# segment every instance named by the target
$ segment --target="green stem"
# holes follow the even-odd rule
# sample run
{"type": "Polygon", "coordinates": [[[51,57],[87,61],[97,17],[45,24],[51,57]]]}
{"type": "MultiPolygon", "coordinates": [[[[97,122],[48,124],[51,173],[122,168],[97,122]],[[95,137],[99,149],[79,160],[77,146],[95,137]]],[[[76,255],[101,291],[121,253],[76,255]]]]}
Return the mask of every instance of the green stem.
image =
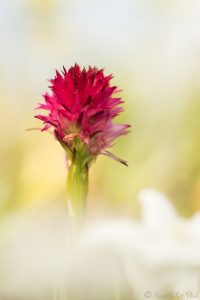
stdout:
{"type": "Polygon", "coordinates": [[[68,173],[67,180],[67,188],[69,200],[69,210],[70,216],[74,218],[75,223],[79,228],[84,221],[87,200],[88,186],[88,164],[86,163],[81,159],[77,156],[76,152],[74,152],[71,165],[68,173]]]}

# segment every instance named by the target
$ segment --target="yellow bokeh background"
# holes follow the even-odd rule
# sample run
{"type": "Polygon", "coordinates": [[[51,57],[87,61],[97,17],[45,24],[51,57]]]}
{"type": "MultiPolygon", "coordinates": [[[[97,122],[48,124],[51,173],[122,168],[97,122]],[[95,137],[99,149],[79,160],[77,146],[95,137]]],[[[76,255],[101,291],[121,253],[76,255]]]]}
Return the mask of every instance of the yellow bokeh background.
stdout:
{"type": "Polygon", "coordinates": [[[61,69],[64,64],[67,69],[76,62],[83,66],[94,65],[100,68],[105,68],[105,72],[114,74],[113,84],[117,85],[122,89],[121,96],[125,102],[124,111],[117,121],[132,124],[131,133],[127,136],[120,138],[112,150],[115,154],[130,162],[127,168],[105,157],[98,157],[90,172],[90,189],[88,207],[88,213],[92,215],[96,212],[101,214],[134,215],[138,214],[137,193],[144,188],[149,187],[158,189],[169,197],[181,215],[188,216],[200,209],[200,38],[200,1],[175,0],[169,1],[143,0],[139,1],[123,0],[94,1],[90,0],[8,0],[1,3],[0,18],[1,46],[0,53],[1,127],[0,158],[1,162],[0,175],[0,212],[2,217],[14,210],[35,206],[39,207],[55,201],[66,202],[67,196],[65,185],[67,171],[63,150],[50,134],[37,131],[24,131],[28,128],[40,126],[40,122],[33,118],[37,104],[42,98],[42,94],[48,87],[48,79],[54,76],[55,69],[61,69]]]}

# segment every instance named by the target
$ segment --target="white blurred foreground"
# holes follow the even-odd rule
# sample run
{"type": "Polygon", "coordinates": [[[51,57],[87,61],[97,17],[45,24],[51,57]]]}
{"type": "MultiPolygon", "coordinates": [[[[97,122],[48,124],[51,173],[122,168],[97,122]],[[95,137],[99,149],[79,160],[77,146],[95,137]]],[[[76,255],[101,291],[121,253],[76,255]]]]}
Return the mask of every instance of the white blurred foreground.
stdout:
{"type": "Polygon", "coordinates": [[[71,234],[66,215],[58,209],[39,215],[18,215],[1,222],[0,231],[0,300],[49,300],[53,299],[66,300],[94,300],[164,299],[200,299],[200,214],[196,214],[189,221],[179,218],[168,200],[161,194],[153,190],[144,190],[138,195],[141,206],[141,220],[117,219],[87,224],[80,234],[75,237],[71,234]]]}

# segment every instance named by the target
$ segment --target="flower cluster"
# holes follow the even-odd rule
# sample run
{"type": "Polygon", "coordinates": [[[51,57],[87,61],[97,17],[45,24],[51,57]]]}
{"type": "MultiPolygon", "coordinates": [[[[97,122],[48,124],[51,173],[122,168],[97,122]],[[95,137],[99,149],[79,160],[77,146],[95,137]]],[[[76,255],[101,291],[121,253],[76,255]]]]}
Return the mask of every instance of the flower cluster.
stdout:
{"type": "Polygon", "coordinates": [[[113,145],[113,141],[118,137],[127,134],[129,125],[125,124],[114,124],[112,120],[124,110],[119,105],[123,103],[121,98],[113,96],[115,93],[119,92],[118,87],[109,85],[113,75],[105,76],[103,69],[98,70],[96,67],[89,67],[87,71],[85,68],[82,69],[76,64],[67,71],[63,66],[62,72],[56,71],[56,75],[54,79],[50,80],[51,86],[50,85],[51,93],[44,93],[45,104],[40,104],[38,108],[48,111],[48,115],[36,115],[35,117],[43,121],[45,125],[42,129],[43,131],[53,127],[55,135],[62,145],[66,146],[72,152],[77,147],[77,143],[83,145],[89,155],[94,156],[101,154],[107,155],[125,164],[127,163],[106,150],[113,145]]]}

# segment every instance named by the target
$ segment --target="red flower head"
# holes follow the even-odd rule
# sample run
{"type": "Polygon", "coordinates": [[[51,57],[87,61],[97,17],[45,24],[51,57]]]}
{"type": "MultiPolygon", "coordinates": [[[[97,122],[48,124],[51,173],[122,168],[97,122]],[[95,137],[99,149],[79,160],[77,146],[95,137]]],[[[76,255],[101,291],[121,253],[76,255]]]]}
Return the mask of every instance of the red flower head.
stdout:
{"type": "Polygon", "coordinates": [[[44,93],[45,104],[40,104],[38,108],[48,111],[48,115],[37,115],[35,117],[43,121],[45,125],[42,129],[42,131],[46,130],[53,126],[56,137],[65,149],[67,148],[72,153],[75,151],[83,151],[89,157],[94,157],[100,154],[107,155],[125,164],[127,163],[106,150],[113,145],[113,141],[118,137],[127,134],[129,125],[123,124],[113,124],[113,119],[124,110],[119,105],[123,103],[122,99],[113,95],[119,91],[116,86],[111,86],[110,81],[113,75],[105,76],[102,68],[99,70],[95,67],[89,67],[87,71],[85,68],[82,69],[76,64],[67,71],[63,66],[63,70],[60,74],[57,70],[56,75],[54,79],[50,80],[51,84],[51,93],[44,93]]]}

